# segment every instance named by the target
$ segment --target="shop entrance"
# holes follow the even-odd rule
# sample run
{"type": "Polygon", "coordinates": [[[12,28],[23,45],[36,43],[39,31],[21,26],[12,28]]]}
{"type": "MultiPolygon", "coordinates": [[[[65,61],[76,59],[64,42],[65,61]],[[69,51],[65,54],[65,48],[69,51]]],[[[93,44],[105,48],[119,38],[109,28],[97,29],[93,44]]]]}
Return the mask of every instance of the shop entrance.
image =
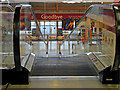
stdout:
{"type": "Polygon", "coordinates": [[[56,21],[40,21],[40,26],[41,32],[42,32],[45,39],[47,39],[47,35],[56,37],[56,30],[57,32],[56,25],[56,21]]]}

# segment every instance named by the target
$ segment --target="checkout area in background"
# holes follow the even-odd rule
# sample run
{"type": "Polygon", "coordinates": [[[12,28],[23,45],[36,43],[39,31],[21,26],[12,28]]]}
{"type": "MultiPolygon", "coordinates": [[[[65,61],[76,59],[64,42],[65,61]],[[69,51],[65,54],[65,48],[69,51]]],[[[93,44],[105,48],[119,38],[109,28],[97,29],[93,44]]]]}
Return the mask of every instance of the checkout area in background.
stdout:
{"type": "MultiPolygon", "coordinates": [[[[49,38],[49,40],[64,40],[77,25],[77,24],[84,13],[62,13],[64,14],[58,13],[51,13],[47,14],[46,12],[46,14],[42,13],[36,13],[35,15],[37,19],[42,35],[43,33],[43,38],[40,34],[37,27],[36,26],[34,21],[33,23],[32,17],[27,19],[28,25],[27,23],[28,27],[29,28],[25,28],[24,23],[27,20],[20,18],[22,19],[21,22],[21,29],[20,33],[22,37],[20,38],[23,39],[23,38],[35,40],[47,39],[47,35],[49,38]],[[58,17],[60,18],[55,18],[58,17]]],[[[28,17],[31,17],[29,16],[31,15],[27,14],[28,17]]],[[[21,17],[24,17],[24,13],[23,16],[21,17]]]]}

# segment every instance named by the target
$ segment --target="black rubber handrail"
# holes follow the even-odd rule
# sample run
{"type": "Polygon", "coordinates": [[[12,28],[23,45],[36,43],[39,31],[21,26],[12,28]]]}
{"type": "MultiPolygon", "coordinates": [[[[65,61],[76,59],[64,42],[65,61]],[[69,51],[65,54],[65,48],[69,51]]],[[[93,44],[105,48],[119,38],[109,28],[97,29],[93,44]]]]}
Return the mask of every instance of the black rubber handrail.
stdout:
{"type": "Polygon", "coordinates": [[[113,4],[113,8],[115,16],[115,20],[116,34],[116,43],[115,54],[115,58],[114,63],[112,69],[114,70],[118,70],[119,69],[120,61],[120,31],[118,27],[119,26],[120,26],[118,23],[119,23],[119,18],[117,16],[117,12],[119,12],[120,13],[119,9],[120,10],[120,5],[119,7],[119,8],[117,11],[114,7],[114,5],[119,5],[119,4],[113,4]]]}
{"type": "MultiPolygon", "coordinates": [[[[40,30],[40,28],[37,22],[37,20],[35,16],[34,12],[31,5],[27,4],[23,5],[25,4],[19,4],[21,5],[17,5],[15,8],[14,18],[13,23],[13,42],[14,56],[15,67],[17,71],[21,71],[22,68],[20,58],[20,39],[19,35],[20,27],[20,17],[21,9],[27,7],[29,7],[31,11],[33,17],[37,26],[37,28],[38,28],[40,33],[43,39],[43,36],[40,30]]],[[[47,45],[45,42],[44,38],[43,40],[46,45],[47,45]]]]}
{"type": "Polygon", "coordinates": [[[21,5],[17,6],[16,6],[14,15],[13,28],[13,45],[14,53],[14,57],[15,69],[18,71],[22,71],[22,69],[20,59],[20,43],[19,36],[20,22],[20,15],[21,5]]]}

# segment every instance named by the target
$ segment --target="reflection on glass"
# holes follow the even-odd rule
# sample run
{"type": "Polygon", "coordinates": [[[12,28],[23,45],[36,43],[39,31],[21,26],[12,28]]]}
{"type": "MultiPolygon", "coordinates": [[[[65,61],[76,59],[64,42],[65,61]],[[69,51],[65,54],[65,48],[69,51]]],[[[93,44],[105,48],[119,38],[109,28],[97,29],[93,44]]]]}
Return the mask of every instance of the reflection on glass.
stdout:
{"type": "Polygon", "coordinates": [[[82,50],[80,51],[78,51],[82,48],[80,47],[84,46],[84,53],[88,52],[92,52],[102,63],[105,67],[112,66],[114,61],[115,55],[116,38],[115,21],[114,11],[113,11],[112,7],[106,7],[108,8],[93,6],[95,7],[91,7],[84,17],[78,25],[71,34],[70,36],[70,40],[78,41],[77,42],[77,48],[78,52],[82,52],[82,50]],[[82,43],[82,46],[81,45],[82,43]]]}
{"type": "Polygon", "coordinates": [[[31,22],[32,16],[31,12],[29,7],[22,7],[20,15],[20,53],[21,65],[24,66],[28,58],[30,53],[31,53],[32,49],[31,43],[32,45],[31,41],[32,31],[33,30],[35,29],[30,27],[32,26],[36,27],[36,24],[33,22],[31,22]]]}
{"type": "Polygon", "coordinates": [[[13,68],[14,66],[14,61],[13,56],[14,58],[13,51],[13,13],[10,8],[7,7],[7,5],[3,7],[0,6],[0,67],[5,68],[13,68]]]}

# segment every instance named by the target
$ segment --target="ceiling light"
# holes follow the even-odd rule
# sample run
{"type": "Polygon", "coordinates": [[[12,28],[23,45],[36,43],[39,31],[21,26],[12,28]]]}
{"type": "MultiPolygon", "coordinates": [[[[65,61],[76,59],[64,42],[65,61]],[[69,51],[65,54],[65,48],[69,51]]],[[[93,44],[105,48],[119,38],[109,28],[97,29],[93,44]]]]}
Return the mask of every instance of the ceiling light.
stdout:
{"type": "Polygon", "coordinates": [[[4,2],[6,0],[1,0],[1,2],[4,2]]]}
{"type": "Polygon", "coordinates": [[[66,3],[77,3],[74,1],[69,1],[66,3]]]}
{"type": "Polygon", "coordinates": [[[61,2],[66,3],[67,3],[67,0],[64,0],[61,2]]]}
{"type": "Polygon", "coordinates": [[[92,2],[94,1],[91,0],[82,0],[83,3],[92,2]]]}
{"type": "Polygon", "coordinates": [[[21,4],[23,8],[24,7],[31,7],[31,5],[29,4],[21,4]]]}
{"type": "Polygon", "coordinates": [[[86,3],[88,1],[83,1],[83,3],[86,3]]]}
{"type": "Polygon", "coordinates": [[[116,6],[113,7],[116,9],[118,9],[118,7],[116,6]]]}
{"type": "Polygon", "coordinates": [[[65,3],[79,3],[83,1],[81,0],[65,0],[61,2],[65,3]]]}
{"type": "Polygon", "coordinates": [[[8,2],[8,0],[0,0],[2,2],[8,2]]]}

